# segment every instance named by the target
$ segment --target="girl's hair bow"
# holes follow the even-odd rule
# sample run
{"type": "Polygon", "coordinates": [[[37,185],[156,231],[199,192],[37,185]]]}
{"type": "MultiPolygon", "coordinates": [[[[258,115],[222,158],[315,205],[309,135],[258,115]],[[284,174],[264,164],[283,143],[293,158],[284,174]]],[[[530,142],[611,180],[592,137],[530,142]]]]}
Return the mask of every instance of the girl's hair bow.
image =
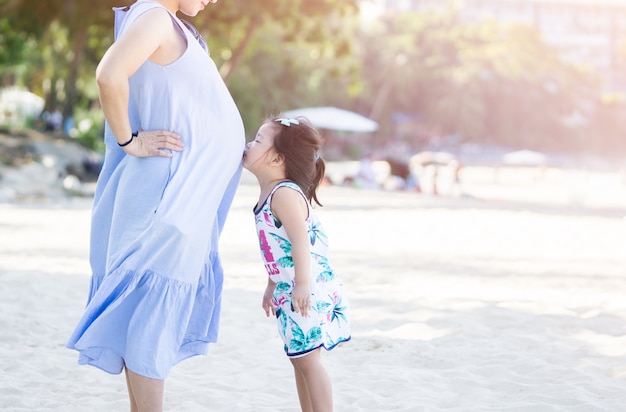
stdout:
{"type": "Polygon", "coordinates": [[[292,125],[292,124],[299,125],[300,123],[297,119],[289,118],[279,118],[274,121],[280,122],[283,126],[284,125],[288,127],[292,125]]]}

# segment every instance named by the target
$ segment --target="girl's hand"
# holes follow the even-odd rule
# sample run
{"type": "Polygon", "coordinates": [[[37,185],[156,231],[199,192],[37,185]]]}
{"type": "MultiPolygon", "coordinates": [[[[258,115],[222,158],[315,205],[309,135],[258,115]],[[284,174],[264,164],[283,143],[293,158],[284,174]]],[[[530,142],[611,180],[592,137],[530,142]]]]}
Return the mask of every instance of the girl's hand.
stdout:
{"type": "Polygon", "coordinates": [[[273,304],[273,300],[274,286],[270,287],[270,285],[269,284],[264,293],[262,301],[262,306],[268,318],[270,315],[275,316],[275,310],[273,304]]]}
{"type": "Polygon", "coordinates": [[[298,312],[304,317],[308,317],[309,310],[311,306],[311,292],[309,286],[296,283],[293,290],[292,295],[292,305],[294,312],[298,312]]]}
{"type": "Polygon", "coordinates": [[[140,131],[129,145],[122,147],[127,154],[138,157],[149,157],[153,156],[170,157],[174,156],[167,150],[179,152],[181,151],[184,145],[180,140],[180,136],[175,133],[163,130],[154,130],[150,131],[140,131]]]}

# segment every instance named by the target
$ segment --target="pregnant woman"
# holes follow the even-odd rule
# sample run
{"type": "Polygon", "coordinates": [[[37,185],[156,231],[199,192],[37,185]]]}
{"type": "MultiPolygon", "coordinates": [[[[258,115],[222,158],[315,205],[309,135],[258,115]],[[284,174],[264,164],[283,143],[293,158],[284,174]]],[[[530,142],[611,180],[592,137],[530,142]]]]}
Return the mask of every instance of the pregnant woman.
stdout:
{"type": "Polygon", "coordinates": [[[128,7],[115,8],[115,41],[102,58],[96,73],[101,103],[106,120],[105,137],[106,148],[105,161],[97,185],[93,208],[90,254],[92,272],[91,287],[85,312],[67,343],[68,347],[79,351],[79,363],[93,365],[115,375],[125,370],[131,411],[162,411],[163,383],[173,365],[186,358],[207,353],[209,343],[217,340],[223,275],[218,253],[218,239],[239,180],[245,139],[240,114],[206,49],[206,44],[191,24],[178,18],[177,12],[192,17],[214,0],[141,0],[128,7]]]}

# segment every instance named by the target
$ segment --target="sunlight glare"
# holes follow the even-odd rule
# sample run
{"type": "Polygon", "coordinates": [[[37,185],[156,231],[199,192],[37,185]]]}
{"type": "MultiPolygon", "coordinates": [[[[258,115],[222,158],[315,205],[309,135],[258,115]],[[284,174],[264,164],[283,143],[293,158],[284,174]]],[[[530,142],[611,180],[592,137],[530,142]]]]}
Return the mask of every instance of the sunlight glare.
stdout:
{"type": "Polygon", "coordinates": [[[379,16],[384,12],[384,8],[380,4],[376,4],[370,1],[364,1],[360,3],[359,9],[361,21],[366,24],[371,23],[378,19],[379,16]]]}

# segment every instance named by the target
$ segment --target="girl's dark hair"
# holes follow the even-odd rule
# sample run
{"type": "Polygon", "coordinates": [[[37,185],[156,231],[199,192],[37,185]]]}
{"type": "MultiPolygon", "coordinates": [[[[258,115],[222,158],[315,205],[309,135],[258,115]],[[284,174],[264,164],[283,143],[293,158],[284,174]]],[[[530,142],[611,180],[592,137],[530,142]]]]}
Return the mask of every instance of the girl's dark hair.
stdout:
{"type": "Polygon", "coordinates": [[[322,139],[320,134],[307,118],[299,116],[295,118],[300,124],[285,121],[289,126],[282,123],[283,118],[273,117],[269,121],[278,132],[274,137],[274,148],[276,152],[284,156],[286,175],[287,179],[294,181],[304,192],[309,201],[322,206],[317,197],[316,191],[325,176],[325,161],[318,155],[322,144],[322,139]]]}

